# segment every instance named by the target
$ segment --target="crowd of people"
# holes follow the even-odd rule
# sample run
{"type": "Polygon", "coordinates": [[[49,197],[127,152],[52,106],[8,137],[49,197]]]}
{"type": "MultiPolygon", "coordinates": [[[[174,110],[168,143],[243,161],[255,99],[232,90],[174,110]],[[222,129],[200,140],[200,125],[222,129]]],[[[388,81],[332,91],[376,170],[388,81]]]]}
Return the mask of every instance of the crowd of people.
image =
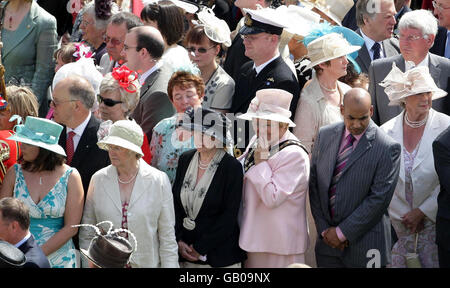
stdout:
{"type": "Polygon", "coordinates": [[[89,0],[63,1],[67,6],[56,11],[40,0],[12,0],[0,3],[1,55],[6,91],[0,99],[0,267],[82,268],[205,268],[360,267],[425,268],[450,267],[450,95],[450,3],[445,0],[273,0],[199,1],[173,0],[151,1],[89,0]]]}

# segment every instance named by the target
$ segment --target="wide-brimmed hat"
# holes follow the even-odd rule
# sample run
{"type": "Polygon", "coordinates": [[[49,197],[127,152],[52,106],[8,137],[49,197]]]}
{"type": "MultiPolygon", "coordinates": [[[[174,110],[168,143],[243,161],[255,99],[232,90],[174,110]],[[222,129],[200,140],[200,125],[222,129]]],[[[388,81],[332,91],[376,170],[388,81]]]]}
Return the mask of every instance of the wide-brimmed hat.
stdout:
{"type": "Polygon", "coordinates": [[[293,95],[285,90],[279,89],[264,89],[256,91],[256,96],[252,100],[246,113],[236,117],[238,118],[251,121],[253,118],[257,118],[280,122],[289,124],[289,127],[295,127],[296,125],[290,118],[292,114],[289,109],[293,95]]]}
{"type": "Polygon", "coordinates": [[[270,8],[265,8],[253,10],[252,9],[244,8],[245,15],[244,24],[239,31],[240,34],[245,35],[251,34],[266,33],[280,35],[282,34],[284,28],[289,26],[285,19],[281,18],[281,14],[274,9],[270,8]]]}
{"type": "Polygon", "coordinates": [[[0,240],[0,268],[16,268],[21,267],[25,264],[26,260],[26,257],[23,252],[10,243],[0,240]]]}
{"type": "Polygon", "coordinates": [[[291,5],[287,6],[283,5],[276,8],[277,11],[283,18],[287,19],[288,27],[284,28],[284,31],[286,31],[294,36],[297,36],[297,38],[302,38],[309,34],[314,27],[314,24],[320,23],[320,15],[316,13],[305,7],[301,7],[296,5],[291,5]]]}
{"type": "Polygon", "coordinates": [[[307,56],[311,61],[304,70],[306,70],[325,62],[329,60],[335,59],[352,53],[361,49],[361,46],[356,46],[352,45],[344,38],[343,34],[333,32],[328,34],[327,34],[320,37],[307,44],[308,53],[307,56]]]}
{"type": "Polygon", "coordinates": [[[145,154],[142,151],[141,147],[143,143],[144,135],[142,128],[133,120],[119,120],[114,123],[110,127],[108,135],[98,142],[97,144],[101,149],[108,150],[108,145],[115,145],[132,151],[142,156],[145,154]]]}
{"type": "Polygon", "coordinates": [[[311,9],[314,8],[318,9],[319,11],[323,13],[330,18],[339,25],[342,26],[342,21],[346,15],[353,6],[354,4],[353,0],[300,0],[300,3],[306,7],[311,9]]]}
{"type": "Polygon", "coordinates": [[[15,134],[9,137],[8,139],[40,147],[64,156],[67,156],[64,150],[58,143],[61,132],[63,130],[63,126],[53,121],[47,119],[29,116],[27,117],[24,125],[20,124],[21,120],[20,116],[14,115],[10,121],[13,121],[17,119],[19,124],[14,127],[15,134]]]}
{"type": "Polygon", "coordinates": [[[230,34],[231,32],[227,23],[223,20],[216,17],[212,9],[206,7],[197,12],[197,16],[198,20],[191,20],[195,25],[199,25],[203,26],[204,32],[207,37],[212,41],[223,44],[227,47],[231,46],[231,39],[230,34]]]}
{"type": "Polygon", "coordinates": [[[213,110],[201,107],[195,108],[189,107],[184,113],[182,119],[178,121],[177,126],[190,131],[197,131],[216,138],[220,141],[226,146],[230,145],[232,141],[230,132],[231,122],[226,116],[213,110]]]}
{"type": "Polygon", "coordinates": [[[409,96],[430,92],[432,93],[432,100],[441,98],[447,95],[447,92],[437,87],[435,82],[429,72],[429,68],[425,66],[421,66],[413,68],[403,73],[396,65],[395,62],[393,62],[391,71],[379,85],[385,87],[385,91],[390,101],[389,106],[401,105],[403,99],[409,96]]]}

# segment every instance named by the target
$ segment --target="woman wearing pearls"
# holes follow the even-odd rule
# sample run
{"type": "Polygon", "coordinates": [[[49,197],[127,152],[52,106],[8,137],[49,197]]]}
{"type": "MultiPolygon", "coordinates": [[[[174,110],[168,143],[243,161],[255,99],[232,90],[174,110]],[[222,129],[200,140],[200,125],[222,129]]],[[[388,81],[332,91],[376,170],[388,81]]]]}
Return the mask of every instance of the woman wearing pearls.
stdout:
{"type": "Polygon", "coordinates": [[[447,93],[437,87],[427,67],[422,66],[411,69],[404,73],[394,65],[391,71],[380,85],[384,87],[390,101],[389,105],[400,105],[404,107],[404,112],[382,125],[381,128],[402,145],[402,149],[400,173],[395,191],[389,207],[389,215],[398,238],[392,250],[392,267],[407,267],[408,253],[417,253],[422,267],[438,267],[438,261],[435,226],[437,207],[437,199],[440,189],[438,177],[435,170],[432,149],[432,144],[435,138],[450,125],[450,117],[432,109],[432,100],[444,97],[447,93]]]}

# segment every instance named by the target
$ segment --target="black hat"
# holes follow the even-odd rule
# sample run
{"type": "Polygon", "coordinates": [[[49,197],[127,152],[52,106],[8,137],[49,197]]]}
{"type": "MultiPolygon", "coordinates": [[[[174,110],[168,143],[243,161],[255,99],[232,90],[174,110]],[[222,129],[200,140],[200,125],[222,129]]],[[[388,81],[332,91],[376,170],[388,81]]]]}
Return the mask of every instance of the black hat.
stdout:
{"type": "Polygon", "coordinates": [[[269,8],[259,9],[255,10],[244,8],[244,10],[246,13],[244,21],[244,26],[238,32],[243,35],[263,33],[263,32],[271,34],[282,35],[283,29],[288,26],[280,22],[281,15],[278,15],[275,9],[269,8]]]}
{"type": "Polygon", "coordinates": [[[24,265],[26,261],[26,258],[23,252],[10,243],[0,240],[0,268],[18,268],[24,265]]]}

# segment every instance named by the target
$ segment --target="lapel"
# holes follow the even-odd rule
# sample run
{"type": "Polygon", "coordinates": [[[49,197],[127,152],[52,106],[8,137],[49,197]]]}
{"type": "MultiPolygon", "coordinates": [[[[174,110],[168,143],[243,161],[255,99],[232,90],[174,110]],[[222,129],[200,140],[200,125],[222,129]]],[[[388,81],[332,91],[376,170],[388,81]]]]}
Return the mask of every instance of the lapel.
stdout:
{"type": "MultiPolygon", "coordinates": [[[[392,127],[387,131],[387,134],[401,145],[401,147],[404,147],[403,140],[403,126],[404,110],[397,116],[396,117],[392,127]]],[[[400,179],[405,180],[404,161],[403,151],[402,151],[400,159],[400,170],[399,175],[400,179]]]]}
{"type": "Polygon", "coordinates": [[[253,88],[251,84],[252,79],[251,81],[250,77],[252,77],[253,67],[253,61],[252,61],[247,70],[243,72],[240,73],[240,80],[237,81],[244,85],[240,85],[241,89],[239,92],[244,91],[246,92],[242,93],[239,93],[239,96],[235,97],[233,97],[233,111],[239,111],[239,110],[244,103],[251,97],[254,97],[254,95],[252,96],[252,92],[253,88]]]}
{"type": "Polygon", "coordinates": [[[386,56],[386,58],[394,56],[399,54],[391,42],[391,39],[389,38],[382,41],[383,49],[386,56]]]}
{"type": "Polygon", "coordinates": [[[87,160],[82,158],[85,157],[86,153],[91,147],[97,143],[97,136],[98,124],[95,116],[91,113],[91,117],[81,137],[73,157],[71,164],[74,167],[78,167],[81,160],[87,160]]]}
{"type": "Polygon", "coordinates": [[[107,170],[107,171],[106,175],[108,179],[105,179],[104,184],[103,182],[105,194],[109,197],[114,205],[122,215],[122,205],[120,197],[120,190],[118,181],[118,177],[117,170],[114,166],[110,165],[107,170]]]}
{"type": "Polygon", "coordinates": [[[364,135],[360,138],[360,140],[355,149],[350,155],[347,164],[346,164],[342,173],[343,174],[354,164],[356,160],[357,160],[364,154],[372,147],[372,142],[375,138],[376,132],[376,127],[377,127],[371,119],[369,125],[364,135]]]}
{"type": "MultiPolygon", "coordinates": [[[[365,71],[369,71],[369,69],[371,62],[371,58],[368,51],[368,48],[365,43],[364,44],[360,50],[358,52],[358,57],[356,58],[360,58],[360,59],[363,64],[365,68],[365,71]]],[[[356,33],[362,37],[362,35],[360,29],[359,29],[355,31],[358,32],[356,33]]]]}
{"type": "Polygon", "coordinates": [[[324,145],[328,145],[322,150],[327,152],[324,156],[323,154],[323,159],[328,159],[326,161],[327,173],[324,178],[329,183],[326,183],[327,191],[328,192],[332,179],[338,153],[345,127],[343,122],[339,125],[335,126],[332,136],[329,141],[324,145]],[[329,164],[332,163],[332,165],[329,164]]]}
{"type": "Polygon", "coordinates": [[[442,85],[439,80],[440,78],[441,80],[441,70],[439,66],[439,60],[433,54],[429,53],[429,71],[432,77],[435,81],[438,86],[442,85]]]}
{"type": "Polygon", "coordinates": [[[419,146],[417,154],[414,160],[413,166],[413,170],[417,168],[424,160],[433,156],[429,154],[433,152],[430,148],[434,140],[435,136],[432,135],[436,135],[434,130],[439,128],[439,123],[438,119],[434,119],[437,115],[433,109],[430,109],[429,114],[429,118],[426,123],[423,135],[421,141],[419,142],[419,146]]]}
{"type": "Polygon", "coordinates": [[[136,178],[132,193],[130,198],[129,209],[131,209],[145,193],[149,193],[148,190],[149,187],[146,187],[144,179],[148,179],[147,176],[149,172],[145,167],[143,159],[140,159],[139,170],[138,174],[136,178]]]}
{"type": "Polygon", "coordinates": [[[161,68],[159,68],[148,76],[145,80],[143,87],[141,88],[140,97],[141,98],[143,98],[146,94],[149,89],[150,89],[157,79],[161,71],[161,68]]]}
{"type": "Polygon", "coordinates": [[[3,52],[3,59],[5,59],[11,51],[15,49],[34,29],[38,29],[35,27],[37,26],[36,19],[38,16],[38,8],[34,2],[33,2],[31,6],[30,12],[26,15],[16,31],[14,31],[14,37],[10,40],[11,42],[8,50],[3,48],[2,54],[3,52]]]}

